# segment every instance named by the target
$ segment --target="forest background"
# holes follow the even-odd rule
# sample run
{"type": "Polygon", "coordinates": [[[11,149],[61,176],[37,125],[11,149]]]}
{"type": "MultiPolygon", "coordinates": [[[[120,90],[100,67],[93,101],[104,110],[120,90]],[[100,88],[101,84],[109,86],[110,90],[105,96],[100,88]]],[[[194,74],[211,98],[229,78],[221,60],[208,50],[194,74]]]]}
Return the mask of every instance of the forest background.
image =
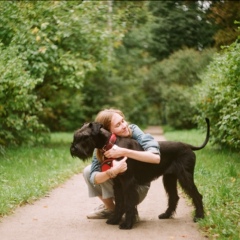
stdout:
{"type": "Polygon", "coordinates": [[[73,131],[78,128],[85,122],[92,121],[99,110],[109,107],[121,108],[128,120],[141,126],[166,124],[176,129],[190,129],[203,124],[205,116],[211,119],[211,134],[213,143],[219,146],[239,150],[240,146],[240,111],[239,107],[240,97],[240,48],[239,39],[240,1],[112,1],[0,1],[0,11],[0,150],[13,145],[32,145],[47,142],[51,132],[73,131]]]}

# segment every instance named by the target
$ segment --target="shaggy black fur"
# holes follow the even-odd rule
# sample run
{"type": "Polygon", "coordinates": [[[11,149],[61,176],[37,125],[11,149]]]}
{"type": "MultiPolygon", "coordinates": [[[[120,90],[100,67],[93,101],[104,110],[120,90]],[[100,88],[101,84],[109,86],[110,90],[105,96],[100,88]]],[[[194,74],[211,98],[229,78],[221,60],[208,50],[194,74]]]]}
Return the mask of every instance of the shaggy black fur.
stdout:
{"type": "MultiPolygon", "coordinates": [[[[205,141],[201,146],[197,147],[182,142],[162,141],[159,142],[161,155],[161,159],[160,164],[153,164],[145,163],[127,158],[127,171],[123,174],[117,176],[114,180],[114,186],[115,202],[116,206],[113,214],[107,221],[108,224],[119,224],[120,229],[131,229],[134,224],[137,211],[138,197],[136,186],[148,183],[156,179],[162,175],[164,187],[168,196],[168,206],[165,212],[159,215],[159,219],[166,219],[172,217],[175,212],[179,198],[177,190],[177,180],[192,200],[195,210],[194,222],[204,217],[204,211],[203,207],[202,196],[198,191],[194,181],[194,170],[196,158],[194,151],[199,150],[205,147],[209,139],[210,126],[208,118],[206,119],[207,125],[207,133],[205,141]],[[125,218],[122,223],[121,220],[124,213],[125,213],[125,218]]],[[[84,160],[92,156],[94,149],[97,148],[101,149],[107,142],[111,135],[111,133],[104,129],[101,124],[95,122],[84,124],[84,125],[74,133],[74,139],[70,149],[71,155],[76,156],[84,160]]],[[[134,139],[117,137],[116,145],[127,148],[141,151],[143,150],[139,144],[134,139]]]]}

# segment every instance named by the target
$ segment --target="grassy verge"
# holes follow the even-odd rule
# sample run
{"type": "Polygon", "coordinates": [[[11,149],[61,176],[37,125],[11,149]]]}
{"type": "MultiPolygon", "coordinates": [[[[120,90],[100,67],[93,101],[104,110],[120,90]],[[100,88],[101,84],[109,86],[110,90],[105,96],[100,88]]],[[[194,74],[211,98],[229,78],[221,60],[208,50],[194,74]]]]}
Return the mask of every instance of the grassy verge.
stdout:
{"type": "MultiPolygon", "coordinates": [[[[195,152],[197,156],[197,160],[195,172],[195,182],[199,190],[203,196],[206,218],[200,221],[199,224],[202,230],[206,232],[211,239],[229,239],[236,240],[240,239],[240,158],[239,153],[234,153],[226,150],[222,150],[214,148],[209,143],[205,149],[195,152]]],[[[165,137],[169,140],[183,141],[195,145],[199,145],[203,142],[205,135],[196,130],[190,131],[180,131],[166,132],[165,137]]]]}
{"type": "Polygon", "coordinates": [[[47,146],[31,147],[24,147],[12,149],[7,149],[4,153],[0,155],[0,216],[9,214],[18,206],[35,201],[48,193],[52,189],[58,186],[73,175],[82,171],[83,167],[87,164],[76,158],[72,158],[69,151],[70,143],[72,140],[72,134],[59,133],[57,134],[52,134],[51,142],[47,146]]]}

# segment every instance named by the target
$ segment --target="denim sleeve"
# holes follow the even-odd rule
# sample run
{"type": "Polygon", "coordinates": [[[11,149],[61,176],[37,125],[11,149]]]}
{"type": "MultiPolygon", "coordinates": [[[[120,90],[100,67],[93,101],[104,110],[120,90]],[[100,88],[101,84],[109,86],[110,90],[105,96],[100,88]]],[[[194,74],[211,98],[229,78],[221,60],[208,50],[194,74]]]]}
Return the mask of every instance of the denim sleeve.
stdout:
{"type": "Polygon", "coordinates": [[[99,172],[101,172],[101,165],[96,156],[96,152],[95,150],[92,158],[91,170],[90,175],[90,182],[93,184],[95,184],[95,181],[94,181],[96,173],[99,172]]]}
{"type": "Polygon", "coordinates": [[[132,131],[132,138],[136,140],[142,147],[145,151],[150,151],[157,154],[160,154],[160,148],[158,143],[150,134],[146,134],[136,125],[132,124],[128,127],[130,127],[132,131]]]}

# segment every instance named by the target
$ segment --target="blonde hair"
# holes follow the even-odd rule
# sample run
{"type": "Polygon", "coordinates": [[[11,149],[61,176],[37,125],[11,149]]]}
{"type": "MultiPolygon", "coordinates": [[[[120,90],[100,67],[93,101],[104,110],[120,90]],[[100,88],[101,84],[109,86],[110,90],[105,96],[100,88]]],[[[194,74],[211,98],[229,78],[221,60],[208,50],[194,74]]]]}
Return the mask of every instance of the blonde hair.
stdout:
{"type": "Polygon", "coordinates": [[[115,113],[119,114],[121,116],[125,119],[125,117],[121,110],[111,108],[109,109],[105,109],[99,112],[96,117],[95,120],[97,122],[101,123],[106,130],[110,131],[112,118],[115,113]]]}
{"type": "MultiPolygon", "coordinates": [[[[110,131],[112,118],[115,113],[116,115],[116,113],[123,117],[125,120],[125,117],[122,111],[118,109],[111,108],[109,109],[105,109],[99,112],[96,117],[95,120],[96,122],[101,123],[106,130],[110,131]]],[[[97,157],[100,162],[102,162],[104,158],[104,156],[100,149],[97,149],[96,154],[97,157]]],[[[131,131],[130,132],[131,134],[131,131]]]]}

